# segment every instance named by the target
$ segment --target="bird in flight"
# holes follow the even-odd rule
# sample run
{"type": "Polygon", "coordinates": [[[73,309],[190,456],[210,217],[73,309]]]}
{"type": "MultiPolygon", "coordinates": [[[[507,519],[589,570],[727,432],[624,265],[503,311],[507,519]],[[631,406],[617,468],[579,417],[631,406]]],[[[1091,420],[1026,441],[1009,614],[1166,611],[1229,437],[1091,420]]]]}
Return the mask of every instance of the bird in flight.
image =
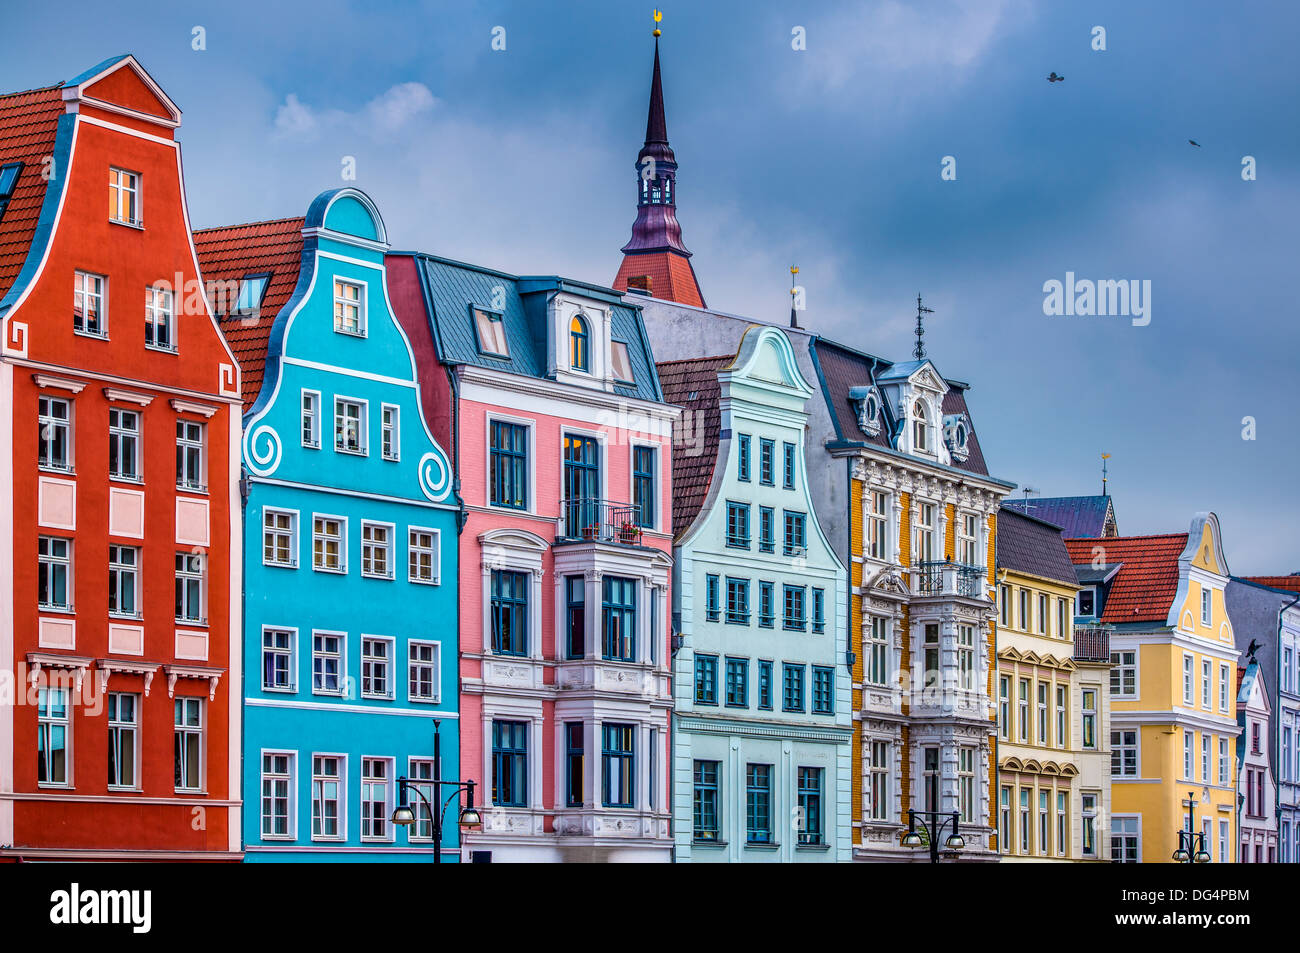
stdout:
{"type": "Polygon", "coordinates": [[[1195,140],[1189,139],[1188,142],[1192,145],[1199,148],[1202,146],[1197,142],[1195,140]]]}
{"type": "Polygon", "coordinates": [[[1064,81],[1065,77],[1063,76],[1058,76],[1054,71],[1047,77],[1048,83],[1053,83],[1057,82],[1064,81]]]}

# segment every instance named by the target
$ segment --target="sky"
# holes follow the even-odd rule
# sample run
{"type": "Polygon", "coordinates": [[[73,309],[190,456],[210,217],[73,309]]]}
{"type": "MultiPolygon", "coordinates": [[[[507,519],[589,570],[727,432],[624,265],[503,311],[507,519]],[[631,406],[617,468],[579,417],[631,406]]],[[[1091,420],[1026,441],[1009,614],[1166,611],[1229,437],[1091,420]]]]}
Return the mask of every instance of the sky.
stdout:
{"type": "MultiPolygon", "coordinates": [[[[1295,383],[1300,341],[1294,280],[1300,224],[1300,62],[1294,54],[1300,7],[1275,2],[1053,3],[1022,0],[663,2],[661,52],[669,135],[678,160],[678,217],[709,307],[779,322],[788,314],[791,263],[806,293],[805,327],[893,361],[910,359],[917,293],[926,299],[928,355],[945,376],[970,383],[971,414],[992,474],[1048,496],[1099,493],[1103,451],[1122,534],[1183,532],[1200,509],[1219,514],[1228,564],[1235,575],[1300,572],[1300,527],[1295,502],[1300,456],[1295,383]],[[1149,318],[1044,314],[1045,282],[1078,279],[1151,282],[1149,318]]],[[[420,2],[71,3],[9,9],[0,88],[9,91],[61,82],[113,54],[132,52],[180,106],[187,191],[195,228],[302,214],[318,191],[352,183],[376,198],[394,244],[520,274],[555,274],[603,284],[613,281],[632,222],[652,56],[652,3],[420,2]],[[342,180],[350,156],[356,179],[342,180]]]]}

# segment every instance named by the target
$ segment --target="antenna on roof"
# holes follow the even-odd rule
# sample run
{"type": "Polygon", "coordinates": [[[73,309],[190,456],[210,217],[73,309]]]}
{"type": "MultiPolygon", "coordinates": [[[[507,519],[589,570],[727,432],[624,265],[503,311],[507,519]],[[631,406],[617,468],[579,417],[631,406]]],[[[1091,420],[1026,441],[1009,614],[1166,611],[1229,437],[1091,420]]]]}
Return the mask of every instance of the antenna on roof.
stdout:
{"type": "Polygon", "coordinates": [[[1108,453],[1103,453],[1102,455],[1103,466],[1102,479],[1102,496],[1107,496],[1107,461],[1112,455],[1108,453]]]}
{"type": "Polygon", "coordinates": [[[1041,492],[1038,489],[1028,486],[1021,488],[1026,500],[1028,500],[1031,494],[1037,495],[1041,492]]]}
{"type": "Polygon", "coordinates": [[[791,283],[790,293],[791,297],[790,327],[794,329],[798,328],[796,308],[798,289],[795,283],[799,268],[794,265],[790,265],[791,283]]]}
{"type": "Polygon", "coordinates": [[[917,301],[917,317],[916,332],[917,342],[912,353],[917,360],[925,359],[925,350],[923,342],[924,331],[923,326],[923,315],[927,313],[934,313],[932,309],[922,306],[922,296],[918,292],[917,301]]]}

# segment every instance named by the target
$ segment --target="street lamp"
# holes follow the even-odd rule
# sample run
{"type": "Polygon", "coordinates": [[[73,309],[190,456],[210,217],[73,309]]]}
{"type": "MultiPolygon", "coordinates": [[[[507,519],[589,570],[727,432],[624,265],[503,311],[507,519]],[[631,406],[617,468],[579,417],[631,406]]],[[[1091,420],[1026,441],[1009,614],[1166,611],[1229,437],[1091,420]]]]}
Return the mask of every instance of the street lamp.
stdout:
{"type": "Polygon", "coordinates": [[[440,724],[439,719],[434,719],[435,730],[433,776],[431,781],[432,801],[422,791],[418,783],[408,781],[405,775],[398,778],[399,804],[394,811],[391,818],[393,825],[410,826],[416,823],[416,814],[408,802],[408,792],[413,791],[423,803],[431,818],[434,849],[434,863],[441,863],[441,847],[444,817],[447,807],[454,801],[458,801],[462,789],[466,794],[466,805],[458,814],[458,826],[465,831],[481,826],[481,816],[474,806],[475,781],[471,780],[464,782],[444,782],[441,777],[440,724]],[[444,802],[442,795],[443,787],[451,789],[451,793],[444,802]]]}
{"type": "Polygon", "coordinates": [[[1178,848],[1172,853],[1172,859],[1177,863],[1205,863],[1210,862],[1211,856],[1206,849],[1205,832],[1194,832],[1194,809],[1197,802],[1189,791],[1188,805],[1187,829],[1178,831],[1178,848]]]}
{"type": "Polygon", "coordinates": [[[921,846],[928,840],[931,863],[939,863],[939,838],[950,823],[953,829],[944,842],[944,847],[953,851],[965,848],[965,841],[960,832],[960,812],[945,814],[938,812],[908,810],[908,832],[902,839],[902,845],[912,848],[921,846]],[[917,830],[918,823],[926,836],[925,840],[917,830]]]}

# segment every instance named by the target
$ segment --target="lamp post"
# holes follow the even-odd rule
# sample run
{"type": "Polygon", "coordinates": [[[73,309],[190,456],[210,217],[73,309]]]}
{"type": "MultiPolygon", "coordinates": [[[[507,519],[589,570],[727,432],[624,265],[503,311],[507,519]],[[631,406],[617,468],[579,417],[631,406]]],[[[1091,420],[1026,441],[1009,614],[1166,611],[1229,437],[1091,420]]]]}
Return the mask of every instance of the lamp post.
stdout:
{"type": "Polygon", "coordinates": [[[904,846],[915,848],[923,844],[923,839],[917,829],[918,823],[924,832],[928,843],[931,863],[939,863],[939,839],[946,827],[951,823],[952,831],[944,842],[945,848],[955,851],[964,848],[965,842],[959,831],[960,819],[960,812],[944,813],[933,811],[916,811],[908,809],[908,832],[901,841],[904,846]]]}
{"type": "Polygon", "coordinates": [[[1194,809],[1197,802],[1189,791],[1188,805],[1187,829],[1178,831],[1178,847],[1172,855],[1172,859],[1178,863],[1205,863],[1210,861],[1211,857],[1206,849],[1204,832],[1197,832],[1193,830],[1194,824],[1194,809]]]}
{"type": "Polygon", "coordinates": [[[481,826],[481,816],[474,806],[475,781],[471,780],[464,782],[444,782],[441,777],[440,720],[434,719],[435,731],[432,788],[432,800],[425,796],[418,783],[411,782],[404,776],[398,778],[399,805],[392,814],[391,820],[395,825],[408,826],[416,824],[416,813],[408,804],[408,792],[413,790],[428,810],[431,819],[434,848],[434,863],[441,863],[441,846],[445,811],[453,800],[459,800],[461,790],[466,791],[466,804],[457,817],[459,827],[467,830],[481,826]],[[444,802],[442,794],[443,788],[451,788],[451,793],[444,802]]]}

